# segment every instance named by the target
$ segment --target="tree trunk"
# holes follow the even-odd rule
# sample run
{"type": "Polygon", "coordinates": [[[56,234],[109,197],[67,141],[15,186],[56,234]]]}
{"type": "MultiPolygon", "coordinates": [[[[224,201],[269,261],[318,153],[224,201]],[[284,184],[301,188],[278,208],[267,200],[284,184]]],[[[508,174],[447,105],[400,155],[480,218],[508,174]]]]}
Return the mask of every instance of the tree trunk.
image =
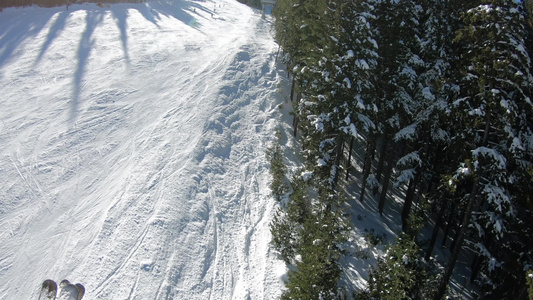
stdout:
{"type": "MultiPolygon", "coordinates": [[[[293,125],[294,131],[293,133],[296,138],[297,135],[297,131],[299,120],[297,116],[297,113],[294,113],[293,117],[293,125]]],[[[298,94],[297,93],[296,98],[297,103],[299,103],[300,99],[300,95],[298,94]]]]}
{"type": "Polygon", "coordinates": [[[447,221],[446,227],[443,235],[443,239],[441,244],[441,248],[443,248],[445,246],[450,228],[451,228],[451,226],[455,212],[455,205],[452,201],[450,211],[448,216],[447,221]]]}
{"type": "MultiPolygon", "coordinates": [[[[528,286],[526,285],[527,286],[523,286],[518,295],[518,296],[517,300],[528,300],[527,289],[528,291],[528,286]]],[[[530,298],[529,300],[531,300],[530,298]]]]}
{"type": "Polygon", "coordinates": [[[337,146],[335,157],[334,167],[336,167],[336,171],[333,180],[333,187],[335,187],[336,186],[339,175],[340,170],[341,160],[343,156],[344,146],[344,140],[343,136],[339,134],[336,139],[336,148],[337,146]]]}
{"type": "Polygon", "coordinates": [[[360,201],[363,202],[366,188],[367,180],[370,173],[372,162],[372,158],[373,154],[375,151],[376,144],[375,135],[371,133],[369,133],[370,137],[369,143],[367,144],[367,148],[365,152],[365,159],[363,169],[363,177],[361,190],[360,197],[360,201]]]}
{"type": "Polygon", "coordinates": [[[425,260],[429,261],[438,235],[439,229],[441,226],[444,219],[445,206],[441,204],[440,210],[439,208],[438,214],[433,230],[429,245],[427,251],[426,249],[425,260]]]}
{"type": "Polygon", "coordinates": [[[408,221],[413,201],[416,189],[417,186],[421,179],[421,170],[417,170],[417,173],[416,173],[414,178],[410,180],[405,199],[404,204],[401,215],[402,223],[402,230],[407,233],[408,227],[408,221]]]}
{"type": "Polygon", "coordinates": [[[387,130],[385,128],[385,132],[382,136],[381,147],[379,156],[379,160],[376,172],[376,178],[378,182],[381,181],[382,172],[383,172],[384,163],[387,158],[386,152],[387,150],[389,139],[387,134],[386,133],[387,130]]]}
{"type": "Polygon", "coordinates": [[[482,146],[487,146],[490,132],[491,113],[490,107],[488,107],[485,118],[485,127],[484,134],[482,142],[482,146]]]}
{"type": "Polygon", "coordinates": [[[348,180],[349,176],[349,172],[351,167],[351,160],[353,148],[354,140],[355,139],[354,136],[351,136],[350,143],[348,160],[346,162],[345,166],[346,172],[346,176],[345,180],[348,180]]]}
{"type": "MultiPolygon", "coordinates": [[[[452,240],[452,242],[450,246],[450,251],[453,251],[457,244],[458,244],[460,232],[461,232],[461,224],[458,224],[457,227],[457,229],[452,240]]],[[[461,212],[459,219],[460,220],[464,219],[465,211],[461,212]]]]}
{"type": "Polygon", "coordinates": [[[293,77],[291,86],[290,97],[290,101],[293,102],[294,95],[295,83],[295,78],[293,77]]]}
{"type": "Polygon", "coordinates": [[[384,178],[382,182],[382,188],[378,206],[379,212],[381,216],[383,213],[385,203],[387,194],[388,192],[389,183],[392,173],[393,167],[393,163],[392,163],[394,155],[390,154],[391,155],[387,155],[387,163],[384,178]]]}
{"type": "Polygon", "coordinates": [[[481,266],[483,258],[478,254],[476,254],[471,264],[471,270],[470,283],[474,282],[475,279],[481,268],[481,266]]]}
{"type": "Polygon", "coordinates": [[[452,254],[436,292],[433,298],[435,300],[441,300],[444,295],[451,276],[463,244],[465,233],[469,225],[473,208],[477,206],[476,202],[478,201],[476,197],[478,184],[478,178],[475,177],[473,185],[465,211],[462,220],[461,225],[458,231],[457,243],[452,252],[452,254]]]}

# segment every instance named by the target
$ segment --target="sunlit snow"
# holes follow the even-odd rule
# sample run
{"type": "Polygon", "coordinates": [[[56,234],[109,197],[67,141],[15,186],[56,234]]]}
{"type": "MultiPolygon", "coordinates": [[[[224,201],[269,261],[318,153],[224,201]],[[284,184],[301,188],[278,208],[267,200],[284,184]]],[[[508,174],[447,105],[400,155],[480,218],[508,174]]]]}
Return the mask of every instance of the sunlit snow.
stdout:
{"type": "Polygon", "coordinates": [[[202,1],[154,1],[138,4],[117,4],[101,7],[94,4],[83,4],[53,8],[9,8],[0,13],[0,253],[0,299],[36,299],[41,282],[48,278],[59,281],[65,278],[85,285],[87,299],[267,299],[279,297],[283,287],[281,278],[286,272],[283,262],[277,260],[270,245],[269,224],[275,205],[268,188],[270,178],[264,150],[273,139],[281,99],[275,90],[284,76],[275,63],[277,45],[273,42],[270,18],[262,19],[261,13],[232,0],[202,1]]]}

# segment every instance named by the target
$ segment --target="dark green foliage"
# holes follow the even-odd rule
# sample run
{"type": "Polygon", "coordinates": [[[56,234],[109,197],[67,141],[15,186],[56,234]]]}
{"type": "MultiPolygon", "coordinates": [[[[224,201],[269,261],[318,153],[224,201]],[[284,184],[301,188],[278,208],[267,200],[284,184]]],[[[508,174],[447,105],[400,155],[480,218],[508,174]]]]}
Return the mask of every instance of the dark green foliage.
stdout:
{"type": "MultiPolygon", "coordinates": [[[[309,271],[307,262],[326,267],[312,258],[313,251],[303,247],[306,234],[313,227],[306,223],[330,204],[334,212],[344,205],[326,201],[343,193],[343,184],[338,179],[343,166],[350,167],[352,154],[347,152],[347,144],[352,145],[353,138],[363,144],[365,155],[358,162],[362,169],[361,202],[365,197],[365,186],[369,178],[380,185],[378,211],[383,214],[391,182],[395,179],[396,187],[406,188],[401,216],[403,231],[414,236],[424,224],[434,226],[426,257],[430,257],[440,231],[453,238],[451,253],[444,263],[445,271],[434,299],[442,298],[465,240],[477,253],[471,269],[471,278],[481,288],[483,297],[515,299],[523,293],[526,282],[522,272],[533,260],[531,218],[533,187],[529,172],[533,166],[533,116],[531,60],[532,43],[531,26],[525,5],[532,7],[530,1],[494,0],[459,1],[421,0],[314,1],[280,0],[274,12],[277,39],[282,49],[301,101],[294,103],[294,113],[297,117],[306,171],[313,174],[304,193],[321,196],[307,198],[306,217],[300,218],[294,228],[297,238],[293,257],[299,266],[291,272],[287,285],[295,297],[308,297],[301,290],[312,291],[318,279],[297,270],[309,271]]],[[[423,266],[418,265],[399,270],[383,267],[393,262],[390,258],[381,261],[374,273],[402,278],[393,285],[400,292],[389,294],[397,298],[429,297],[429,292],[419,290],[425,284],[408,271],[423,266]]],[[[401,241],[397,244],[406,249],[416,249],[401,241]]],[[[376,282],[383,282],[386,276],[376,275],[376,282]]],[[[331,290],[320,288],[328,297],[331,290]]]]}
{"type": "Polygon", "coordinates": [[[372,269],[370,274],[368,291],[359,296],[365,296],[374,299],[427,299],[431,293],[432,286],[435,284],[436,275],[430,264],[424,261],[421,249],[420,249],[409,235],[402,234],[396,239],[396,243],[390,246],[387,250],[386,255],[379,259],[376,267],[372,269]]]}
{"type": "Polygon", "coordinates": [[[335,243],[333,243],[329,235],[328,228],[319,220],[315,221],[309,220],[304,226],[306,232],[303,238],[303,243],[298,250],[302,260],[296,262],[296,270],[291,270],[288,275],[287,290],[282,297],[282,299],[331,299],[335,298],[336,294],[337,281],[340,275],[340,269],[337,263],[340,255],[335,243]]]}
{"type": "Polygon", "coordinates": [[[340,276],[341,272],[338,261],[343,253],[340,247],[346,240],[347,234],[349,227],[344,219],[342,219],[342,210],[336,208],[339,200],[325,195],[323,195],[320,202],[314,205],[313,215],[306,219],[299,229],[299,234],[300,242],[297,247],[297,252],[299,256],[296,260],[294,269],[290,270],[288,275],[287,290],[283,295],[281,299],[336,299],[337,295],[337,282],[340,276]],[[324,206],[319,203],[330,203],[324,206]]]}
{"type": "Polygon", "coordinates": [[[310,204],[307,195],[307,184],[300,179],[297,178],[290,183],[293,191],[285,205],[279,208],[270,225],[270,229],[272,236],[272,243],[275,249],[280,253],[281,257],[287,264],[291,264],[297,252],[298,247],[301,242],[300,231],[310,214],[310,204]]]}
{"type": "Polygon", "coordinates": [[[529,271],[528,273],[527,271],[527,282],[528,288],[527,290],[529,294],[529,300],[533,300],[533,271],[529,271]]]}
{"type": "MultiPolygon", "coordinates": [[[[481,5],[474,5],[463,12],[461,19],[464,25],[458,32],[454,41],[461,61],[457,81],[460,91],[457,99],[450,99],[449,116],[454,119],[454,124],[450,124],[453,133],[450,148],[456,158],[448,164],[457,166],[449,182],[462,205],[469,208],[461,226],[472,226],[474,232],[465,232],[466,238],[475,244],[481,260],[479,283],[483,285],[483,297],[516,298],[524,284],[522,274],[517,274],[516,269],[523,269],[530,259],[527,240],[520,237],[527,236],[519,224],[525,222],[528,215],[517,213],[525,210],[525,195],[530,194],[532,188],[528,173],[531,163],[531,151],[528,146],[532,134],[531,127],[532,105],[530,98],[532,85],[530,59],[525,47],[525,17],[519,3],[512,1],[482,1],[481,5]]],[[[445,281],[450,273],[451,263],[447,268],[445,281]]],[[[461,247],[461,234],[457,244],[461,247]]]]}
{"type": "Polygon", "coordinates": [[[281,202],[282,196],[288,192],[288,186],[285,181],[286,167],[283,161],[283,150],[280,144],[281,134],[279,128],[276,132],[277,141],[275,141],[273,146],[267,149],[267,156],[270,162],[270,172],[272,177],[272,181],[270,185],[270,188],[275,198],[281,202]]]}
{"type": "Polygon", "coordinates": [[[296,235],[298,231],[297,229],[298,224],[292,221],[288,218],[287,213],[283,211],[283,209],[279,208],[276,213],[270,225],[270,229],[272,237],[271,243],[274,247],[280,254],[282,259],[289,265],[294,258],[295,254],[295,250],[297,239],[296,235]]]}

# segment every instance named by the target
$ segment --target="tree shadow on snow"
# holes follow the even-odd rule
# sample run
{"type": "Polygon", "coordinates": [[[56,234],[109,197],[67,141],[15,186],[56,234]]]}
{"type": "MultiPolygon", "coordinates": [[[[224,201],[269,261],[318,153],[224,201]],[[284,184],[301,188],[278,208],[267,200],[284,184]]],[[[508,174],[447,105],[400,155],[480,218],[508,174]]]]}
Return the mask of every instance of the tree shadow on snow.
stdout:
{"type": "Polygon", "coordinates": [[[48,34],[44,43],[42,46],[38,56],[36,60],[35,65],[39,63],[50,46],[55,38],[64,30],[67,18],[70,14],[66,11],[63,11],[55,14],[57,16],[53,22],[49,30],[48,34]]]}
{"type": "MultiPolygon", "coordinates": [[[[27,11],[22,14],[14,14],[11,18],[4,12],[0,13],[0,17],[3,21],[0,21],[0,71],[4,64],[16,56],[16,49],[25,41],[36,37],[46,25],[56,12],[57,10],[43,13],[32,8],[26,8],[27,11]]],[[[1,71],[0,76],[2,76],[1,71]]]]}
{"type": "Polygon", "coordinates": [[[198,29],[199,25],[197,21],[197,17],[206,18],[197,12],[203,12],[207,15],[211,15],[215,12],[197,3],[206,1],[171,1],[157,0],[148,2],[142,6],[136,5],[131,7],[135,9],[149,21],[159,27],[158,23],[162,17],[173,18],[178,20],[194,28],[198,29]]]}
{"type": "Polygon", "coordinates": [[[119,29],[121,37],[121,41],[124,53],[124,56],[127,64],[129,65],[130,62],[129,57],[128,46],[127,23],[127,19],[129,14],[127,9],[120,10],[116,9],[112,9],[114,10],[111,10],[112,15],[119,29]]]}
{"type": "Polygon", "coordinates": [[[143,4],[137,5],[131,5],[131,7],[128,7],[137,10],[144,18],[152,23],[159,28],[160,28],[158,22],[160,18],[158,14],[151,6],[151,1],[149,4],[148,2],[143,4]]]}
{"type": "Polygon", "coordinates": [[[3,12],[1,13],[0,30],[0,68],[10,60],[16,58],[18,48],[28,39],[34,38],[50,23],[47,35],[36,57],[34,67],[41,62],[56,38],[58,38],[64,30],[69,16],[75,11],[81,10],[86,11],[86,26],[79,43],[77,54],[77,65],[73,81],[72,96],[70,106],[69,121],[72,125],[76,121],[80,98],[80,94],[86,81],[84,78],[89,57],[94,44],[93,34],[98,24],[103,21],[105,14],[110,11],[112,16],[116,23],[119,30],[126,63],[129,64],[130,60],[128,49],[128,29],[127,20],[130,15],[130,10],[137,10],[144,18],[158,27],[160,27],[159,23],[163,17],[176,19],[187,25],[199,30],[200,25],[196,18],[206,18],[213,15],[214,11],[203,6],[200,2],[206,2],[201,0],[191,1],[177,1],[155,0],[146,3],[138,4],[112,4],[111,9],[88,5],[73,5],[67,12],[64,7],[58,7],[46,9],[38,8],[22,8],[20,12],[7,15],[3,12]]]}
{"type": "Polygon", "coordinates": [[[77,56],[78,61],[77,68],[75,73],[73,89],[73,95],[71,101],[69,119],[71,125],[74,123],[77,117],[80,93],[83,88],[84,75],[88,59],[92,48],[93,48],[94,42],[92,36],[96,27],[103,19],[105,11],[101,10],[88,10],[86,16],[86,27],[80,40],[77,56]]]}

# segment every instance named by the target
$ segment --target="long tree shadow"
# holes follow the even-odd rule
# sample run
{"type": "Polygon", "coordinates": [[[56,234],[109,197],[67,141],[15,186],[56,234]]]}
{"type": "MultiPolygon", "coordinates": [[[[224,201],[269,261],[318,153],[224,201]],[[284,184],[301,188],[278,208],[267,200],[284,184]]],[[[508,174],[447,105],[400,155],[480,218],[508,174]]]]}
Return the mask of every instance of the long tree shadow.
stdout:
{"type": "MultiPolygon", "coordinates": [[[[195,2],[204,2],[202,1],[177,1],[155,0],[143,5],[135,5],[131,7],[137,10],[149,21],[159,27],[158,23],[161,19],[162,16],[174,18],[194,28],[198,29],[198,23],[196,22],[196,18],[192,13],[196,11],[203,11],[209,15],[215,12],[195,2]]],[[[200,15],[197,12],[196,15],[200,15]]]]}
{"type": "Polygon", "coordinates": [[[155,18],[159,19],[159,16],[157,12],[151,7],[149,3],[144,3],[146,4],[137,5],[133,5],[130,7],[138,11],[144,18],[152,23],[159,28],[158,20],[155,18]]]}
{"type": "Polygon", "coordinates": [[[50,28],[46,39],[36,60],[35,65],[36,65],[42,60],[43,56],[46,52],[56,37],[64,30],[66,22],[66,20],[70,14],[67,12],[62,11],[56,14],[57,16],[53,24],[50,28]]]}
{"type": "Polygon", "coordinates": [[[112,10],[111,10],[113,18],[114,18],[120,31],[122,45],[126,62],[129,66],[130,61],[129,60],[128,44],[127,25],[128,9],[117,10],[119,9],[114,9],[112,10]]]}
{"type": "Polygon", "coordinates": [[[72,126],[75,122],[77,117],[79,104],[79,99],[81,91],[83,88],[83,80],[85,71],[92,47],[93,49],[94,41],[92,36],[97,25],[103,20],[104,12],[96,10],[94,11],[88,10],[86,17],[86,28],[81,38],[77,55],[78,63],[74,79],[73,94],[71,102],[69,120],[72,126]]]}
{"type": "MultiPolygon", "coordinates": [[[[16,50],[25,40],[33,38],[38,35],[53,16],[55,11],[45,12],[47,13],[33,14],[27,13],[23,14],[14,14],[10,16],[5,15],[5,12],[0,13],[0,70],[5,63],[10,60],[13,59],[16,54],[16,50]]],[[[0,76],[3,74],[0,71],[0,76]]]]}

